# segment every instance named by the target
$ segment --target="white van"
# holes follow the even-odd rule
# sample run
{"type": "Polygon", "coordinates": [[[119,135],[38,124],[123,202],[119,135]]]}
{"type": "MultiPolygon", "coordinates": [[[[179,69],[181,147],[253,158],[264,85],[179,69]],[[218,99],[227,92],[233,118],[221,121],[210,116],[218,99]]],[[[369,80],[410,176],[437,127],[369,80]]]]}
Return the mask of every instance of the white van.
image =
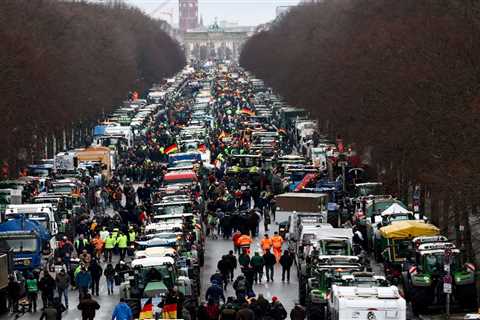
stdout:
{"type": "Polygon", "coordinates": [[[369,319],[373,320],[406,320],[406,302],[404,298],[400,296],[398,288],[394,286],[384,287],[349,287],[333,285],[328,303],[330,319],[335,320],[369,319]]]}

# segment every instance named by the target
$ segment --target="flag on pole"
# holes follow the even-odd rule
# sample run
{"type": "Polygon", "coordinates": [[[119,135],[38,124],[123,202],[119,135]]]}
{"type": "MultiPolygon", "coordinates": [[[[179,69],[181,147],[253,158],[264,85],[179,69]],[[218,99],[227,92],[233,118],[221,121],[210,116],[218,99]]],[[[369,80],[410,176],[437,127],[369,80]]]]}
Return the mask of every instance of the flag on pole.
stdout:
{"type": "Polygon", "coordinates": [[[167,154],[169,154],[177,152],[178,148],[176,144],[174,144],[164,149],[164,153],[167,154]]]}
{"type": "Polygon", "coordinates": [[[145,304],[142,308],[140,313],[139,320],[148,319],[152,319],[153,317],[153,307],[152,298],[149,298],[145,304]]]}

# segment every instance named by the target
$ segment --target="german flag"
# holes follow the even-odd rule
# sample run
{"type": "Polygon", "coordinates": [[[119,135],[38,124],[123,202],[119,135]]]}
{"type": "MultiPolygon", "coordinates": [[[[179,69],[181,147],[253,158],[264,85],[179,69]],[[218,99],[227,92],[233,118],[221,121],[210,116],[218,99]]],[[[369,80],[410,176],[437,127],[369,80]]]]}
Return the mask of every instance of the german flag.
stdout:
{"type": "Polygon", "coordinates": [[[139,320],[150,319],[154,318],[153,317],[153,307],[152,298],[149,298],[145,304],[142,308],[140,313],[139,320]]]}
{"type": "Polygon", "coordinates": [[[247,108],[242,108],[241,111],[241,113],[251,115],[249,116],[254,116],[255,114],[255,112],[247,108]]]}
{"type": "Polygon", "coordinates": [[[200,144],[197,149],[201,152],[204,153],[207,151],[206,145],[204,144],[200,144]]]}
{"type": "Polygon", "coordinates": [[[164,149],[164,153],[167,154],[169,154],[177,152],[178,148],[176,144],[174,144],[164,149]]]}
{"type": "Polygon", "coordinates": [[[164,305],[162,309],[162,319],[177,319],[177,304],[166,304],[168,305],[164,305]]]}

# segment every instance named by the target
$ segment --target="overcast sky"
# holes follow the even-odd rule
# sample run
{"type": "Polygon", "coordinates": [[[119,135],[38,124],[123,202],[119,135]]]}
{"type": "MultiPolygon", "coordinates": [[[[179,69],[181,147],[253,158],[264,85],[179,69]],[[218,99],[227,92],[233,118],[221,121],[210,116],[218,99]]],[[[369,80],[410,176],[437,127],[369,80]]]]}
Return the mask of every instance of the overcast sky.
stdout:
{"type": "MultiPolygon", "coordinates": [[[[217,17],[219,21],[224,20],[238,23],[245,26],[252,26],[267,22],[275,18],[275,14],[277,6],[286,6],[298,4],[300,0],[199,0],[199,15],[203,16],[204,24],[207,25],[211,24],[217,17]]],[[[126,0],[124,1],[139,7],[147,13],[151,13],[164,2],[167,4],[161,8],[160,12],[169,12],[173,13],[174,24],[178,25],[178,0],[126,0]]],[[[171,22],[169,15],[160,13],[155,16],[171,22]]]]}

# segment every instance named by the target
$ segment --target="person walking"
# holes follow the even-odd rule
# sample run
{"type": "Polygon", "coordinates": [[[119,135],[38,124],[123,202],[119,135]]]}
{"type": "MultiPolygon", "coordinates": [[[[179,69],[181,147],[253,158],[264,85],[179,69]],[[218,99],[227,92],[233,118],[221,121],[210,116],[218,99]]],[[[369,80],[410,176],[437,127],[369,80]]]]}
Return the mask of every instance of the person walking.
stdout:
{"type": "Polygon", "coordinates": [[[110,263],[109,263],[106,268],[104,272],[105,278],[106,276],[106,281],[107,285],[108,295],[113,294],[114,287],[115,271],[112,264],[110,263]]]}
{"type": "Polygon", "coordinates": [[[245,267],[249,266],[250,262],[250,258],[249,254],[245,251],[241,253],[238,259],[239,265],[240,263],[241,268],[245,268],[245,267]]]}
{"type": "Polygon", "coordinates": [[[272,240],[273,252],[276,258],[277,262],[278,262],[281,256],[282,252],[283,238],[277,233],[279,232],[274,232],[274,237],[273,235],[272,240]]]}
{"type": "Polygon", "coordinates": [[[220,300],[221,301],[225,302],[224,290],[223,289],[218,283],[212,283],[212,285],[208,288],[206,292],[205,297],[207,301],[213,300],[215,304],[220,304],[220,300]]]}
{"type": "Polygon", "coordinates": [[[100,306],[97,301],[93,300],[90,294],[87,293],[84,297],[85,298],[81,299],[77,307],[77,309],[82,311],[82,320],[92,320],[95,318],[96,310],[100,310],[100,306]]]}
{"type": "Polygon", "coordinates": [[[287,274],[287,282],[290,282],[290,269],[293,263],[293,258],[290,254],[288,250],[284,250],[284,254],[281,256],[280,260],[280,264],[282,267],[282,281],[285,281],[285,274],[287,274]]]}
{"type": "Polygon", "coordinates": [[[259,252],[255,252],[254,256],[252,258],[250,263],[253,269],[254,275],[254,280],[255,284],[260,283],[263,277],[263,273],[264,263],[263,257],[259,255],[259,252]]]}
{"type": "Polygon", "coordinates": [[[229,271],[230,281],[233,281],[234,279],[234,272],[237,267],[237,259],[232,250],[230,250],[229,253],[226,258],[227,261],[229,266],[229,271]]]}
{"type": "Polygon", "coordinates": [[[92,283],[91,287],[92,291],[92,295],[100,296],[99,295],[99,285],[103,270],[101,266],[96,258],[94,258],[90,266],[90,271],[92,279],[92,283]]]}
{"type": "Polygon", "coordinates": [[[124,233],[120,231],[119,235],[117,236],[116,243],[120,252],[120,260],[124,260],[125,259],[128,243],[128,237],[124,233]]]}
{"type": "Polygon", "coordinates": [[[121,298],[119,303],[116,306],[113,311],[112,316],[112,320],[132,320],[133,316],[132,311],[129,305],[125,302],[124,298],[121,298]]]}
{"type": "Polygon", "coordinates": [[[37,307],[38,287],[38,280],[32,275],[34,274],[29,274],[27,277],[25,284],[27,295],[30,302],[30,305],[29,312],[31,312],[33,306],[33,312],[37,312],[37,307]]]}
{"type": "Polygon", "coordinates": [[[15,279],[13,275],[9,275],[9,281],[7,289],[8,297],[8,310],[13,313],[17,311],[18,309],[18,302],[21,288],[20,285],[15,279]]]}
{"type": "Polygon", "coordinates": [[[248,253],[246,254],[250,254],[250,247],[252,242],[252,238],[248,235],[246,234],[242,234],[238,239],[238,244],[240,248],[241,251],[248,253]]]}
{"type": "Polygon", "coordinates": [[[114,250],[116,244],[116,240],[114,236],[111,234],[110,234],[106,237],[105,242],[104,259],[106,263],[107,261],[110,263],[112,262],[113,249],[114,250]]]}
{"type": "Polygon", "coordinates": [[[38,284],[38,286],[41,292],[41,296],[43,304],[43,309],[48,308],[46,307],[50,304],[49,303],[53,302],[54,293],[56,286],[55,280],[52,277],[48,272],[49,271],[44,271],[44,275],[40,280],[38,284]]]}
{"type": "Polygon", "coordinates": [[[234,234],[233,233],[232,240],[233,244],[235,253],[240,254],[240,246],[238,241],[242,234],[241,232],[237,230],[234,234]]]}
{"type": "Polygon", "coordinates": [[[83,299],[88,293],[88,291],[91,285],[92,279],[90,272],[88,271],[87,270],[85,266],[81,266],[80,270],[75,277],[75,281],[78,288],[79,294],[79,300],[83,299]]]}
{"type": "Polygon", "coordinates": [[[61,303],[62,296],[64,297],[64,301],[66,309],[68,309],[69,304],[68,303],[68,291],[71,279],[64,268],[62,268],[58,274],[57,273],[55,281],[56,283],[59,301],[61,303]]]}
{"type": "Polygon", "coordinates": [[[260,244],[264,254],[268,251],[271,250],[272,246],[272,239],[268,237],[270,236],[267,234],[265,234],[263,239],[262,239],[260,244]]]}
{"type": "Polygon", "coordinates": [[[217,263],[217,267],[221,274],[223,279],[224,288],[226,291],[228,283],[228,282],[230,279],[230,266],[228,260],[227,255],[223,255],[221,260],[217,263]]]}
{"type": "Polygon", "coordinates": [[[274,266],[276,263],[276,259],[274,255],[269,251],[271,250],[267,250],[267,251],[263,256],[263,258],[265,266],[265,270],[266,274],[267,282],[272,281],[273,283],[274,279],[274,266]]]}

